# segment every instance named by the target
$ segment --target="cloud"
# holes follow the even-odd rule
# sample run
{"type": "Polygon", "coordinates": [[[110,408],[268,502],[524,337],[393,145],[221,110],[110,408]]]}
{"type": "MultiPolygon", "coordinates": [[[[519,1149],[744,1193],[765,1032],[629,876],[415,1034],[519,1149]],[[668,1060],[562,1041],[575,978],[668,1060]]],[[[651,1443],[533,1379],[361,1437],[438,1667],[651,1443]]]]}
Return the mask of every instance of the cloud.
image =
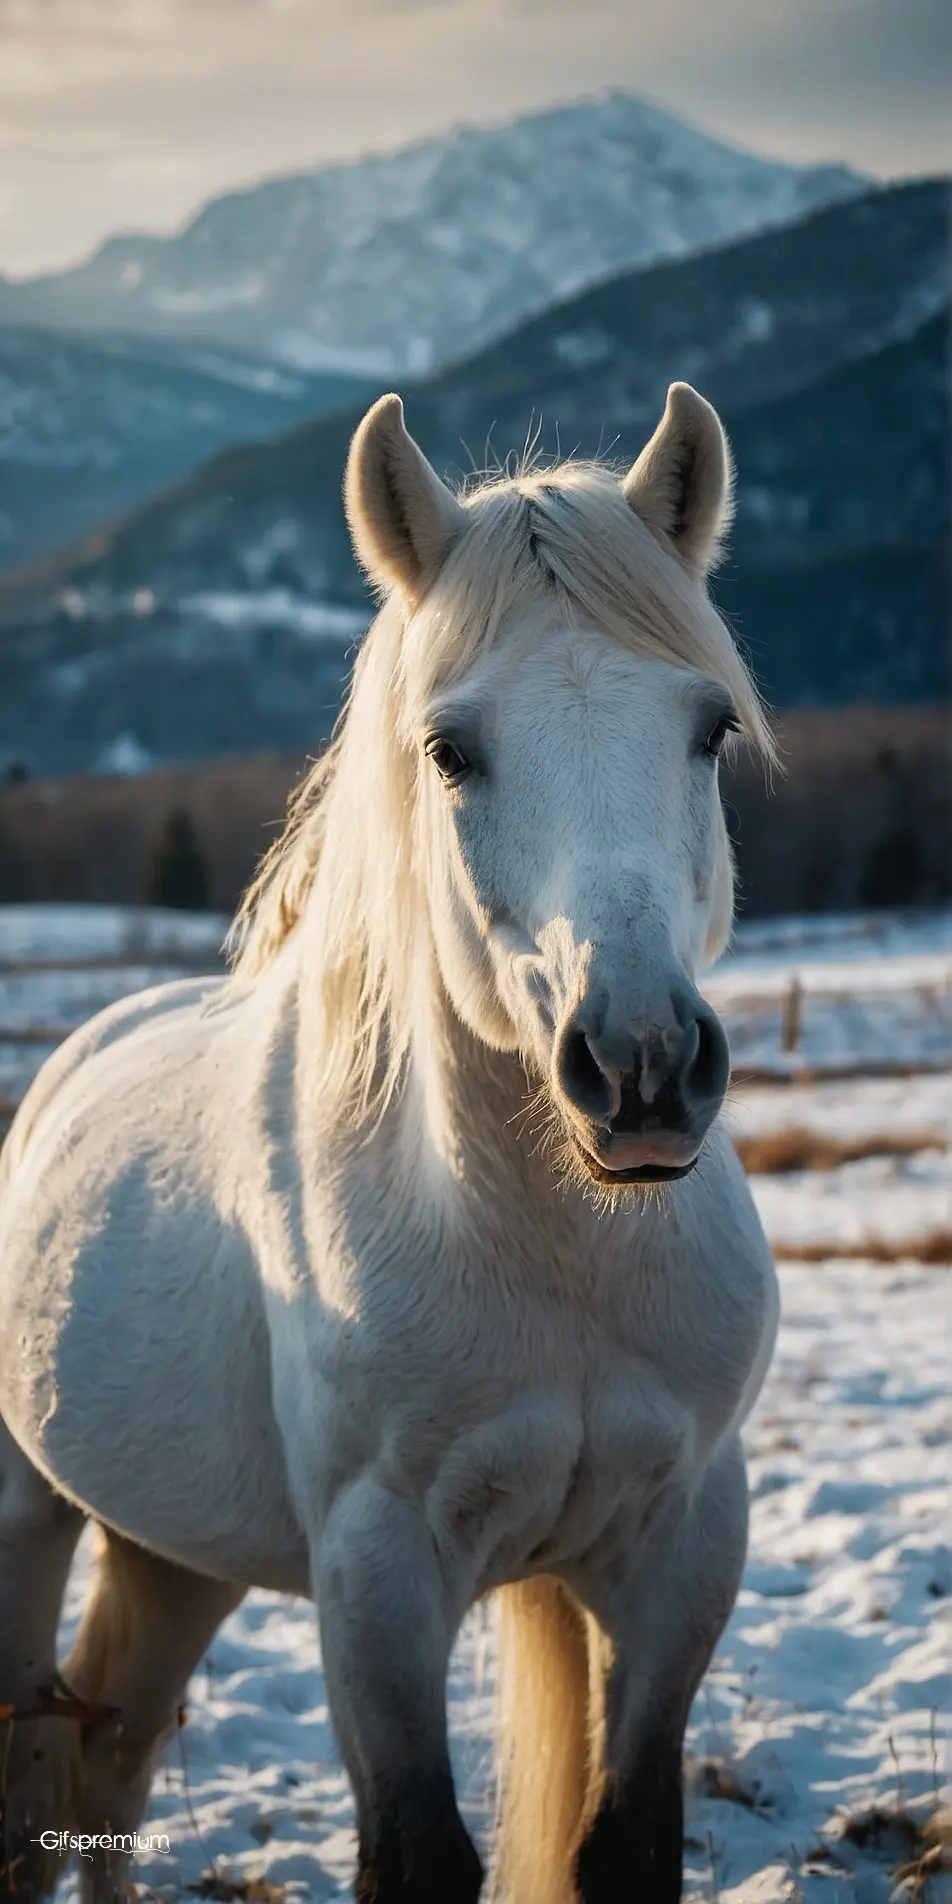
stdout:
{"type": "Polygon", "coordinates": [[[930,169],[947,162],[947,111],[941,95],[948,74],[952,10],[941,0],[718,0],[518,0],[0,0],[0,149],[11,186],[0,214],[0,265],[24,271],[79,256],[116,227],[174,228],[208,195],[271,172],[298,169],[427,136],[460,119],[484,122],[616,84],[648,95],[730,139],[788,158],[845,158],[882,174],[930,169]]]}

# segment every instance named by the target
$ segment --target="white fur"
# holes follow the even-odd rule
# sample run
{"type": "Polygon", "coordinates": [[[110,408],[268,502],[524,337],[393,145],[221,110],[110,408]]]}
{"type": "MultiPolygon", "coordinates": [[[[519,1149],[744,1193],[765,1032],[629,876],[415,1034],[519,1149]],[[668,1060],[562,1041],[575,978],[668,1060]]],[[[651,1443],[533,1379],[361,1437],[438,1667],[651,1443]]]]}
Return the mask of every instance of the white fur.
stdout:
{"type": "MultiPolygon", "coordinates": [[[[50,1060],[20,1111],[0,1165],[0,1614],[0,1705],[49,1668],[64,1563],[85,1513],[110,1528],[100,1590],[65,1676],[84,1697],[121,1703],[136,1749],[81,1761],[72,1781],[84,1819],[138,1812],[147,1786],[149,1756],[220,1616],[252,1583],[316,1597],[329,1699],[359,1803],[369,1812],[412,1733],[422,1759],[441,1762],[445,1663],[460,1619],[481,1593],[512,1584],[505,1648],[512,1797],[500,1883],[512,1904],[561,1904],[572,1895],[571,1858],[599,1791],[601,1647],[616,1657],[607,1763],[622,1763],[654,1702],[687,1697],[733,1599],[745,1532],[737,1432],[763,1378],[777,1318],[772,1263],[732,1145],[715,1125],[695,1173],[660,1196],[601,1194],[559,1175],[534,1125],[533,1107],[558,1144],[564,1109],[551,1080],[554,1029],[595,984],[633,1021],[650,1018],[656,991],[721,947],[731,922],[731,870],[713,763],[695,752],[697,714],[712,681],[729,690],[754,740],[767,744],[756,695],[700,580],[653,532],[611,474],[582,466],[523,476],[444,504],[399,436],[392,399],[377,432],[372,413],[352,458],[347,498],[359,554],[396,589],[365,643],[345,724],[253,893],[234,977],[161,988],[107,1010],[50,1060]],[[479,744],[487,775],[448,789],[422,751],[427,733],[449,721],[479,744]],[[524,1668],[531,1683],[562,1686],[567,1706],[519,1690],[524,1668]]],[[[23,1726],[10,1765],[8,1832],[37,1804],[23,1726]]]]}

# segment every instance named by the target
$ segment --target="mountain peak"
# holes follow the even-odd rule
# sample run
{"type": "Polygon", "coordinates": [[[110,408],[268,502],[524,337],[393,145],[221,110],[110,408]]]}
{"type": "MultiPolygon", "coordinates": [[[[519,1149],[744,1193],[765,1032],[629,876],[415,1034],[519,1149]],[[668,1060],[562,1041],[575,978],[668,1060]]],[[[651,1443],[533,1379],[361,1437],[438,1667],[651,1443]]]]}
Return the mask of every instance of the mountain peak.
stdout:
{"type": "Polygon", "coordinates": [[[462,126],[404,149],[266,181],[212,200],[177,236],[123,234],[106,241],[85,266],[0,289],[0,321],[203,340],[311,371],[333,368],[392,376],[423,373],[462,356],[553,302],[621,271],[684,255],[785,223],[864,188],[865,182],[845,168],[784,165],[735,149],[632,94],[615,91],[489,127],[462,126]]]}

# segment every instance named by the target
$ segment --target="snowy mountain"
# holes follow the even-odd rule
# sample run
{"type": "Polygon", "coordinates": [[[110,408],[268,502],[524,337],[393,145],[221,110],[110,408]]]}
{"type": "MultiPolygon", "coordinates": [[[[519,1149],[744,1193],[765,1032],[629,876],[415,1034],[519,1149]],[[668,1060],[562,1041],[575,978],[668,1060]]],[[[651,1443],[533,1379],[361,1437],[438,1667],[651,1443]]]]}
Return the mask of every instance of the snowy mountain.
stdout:
{"type": "Polygon", "coordinates": [[[715,579],[714,594],[749,650],[756,671],[774,705],[913,704],[947,701],[950,685],[948,631],[952,618],[950,546],[949,313],[944,310],[913,331],[802,390],[726,416],[738,469],[737,506],[729,563],[715,579]]]}
{"type": "Polygon", "coordinates": [[[365,392],[360,380],[342,375],[309,376],[206,346],[118,336],[79,337],[32,328],[0,327],[0,569],[20,564],[45,548],[74,539],[108,517],[124,512],[156,490],[179,478],[225,444],[271,436],[301,419],[360,402],[365,392]]]}
{"type": "Polygon", "coordinates": [[[110,239],[83,267],[21,283],[0,282],[0,323],[208,340],[305,371],[346,369],[389,377],[422,374],[473,350],[553,302],[624,270],[715,247],[742,235],[785,224],[822,205],[863,191],[866,182],[841,166],[786,166],[731,148],[636,98],[615,94],[522,118],[499,128],[458,130],[405,151],[273,181],[211,201],[183,232],[168,239],[136,233],[110,239]]]}
{"type": "MultiPolygon", "coordinates": [[[[499,455],[524,443],[534,413],[546,448],[636,455],[671,378],[687,374],[721,407],[738,456],[738,512],[730,559],[716,586],[775,704],[929,703],[947,692],[949,434],[945,297],[947,189],[942,181],[882,190],[718,252],[629,274],[571,301],[440,377],[405,391],[409,425],[438,466],[460,472],[466,443],[481,462],[488,432],[499,455]]],[[[0,709],[0,759],[24,755],[42,772],[264,747],[306,747],[328,732],[367,599],[349,551],[339,481],[357,409],[296,428],[276,441],[231,450],[87,544],[0,582],[0,641],[5,693],[0,709]]]]}

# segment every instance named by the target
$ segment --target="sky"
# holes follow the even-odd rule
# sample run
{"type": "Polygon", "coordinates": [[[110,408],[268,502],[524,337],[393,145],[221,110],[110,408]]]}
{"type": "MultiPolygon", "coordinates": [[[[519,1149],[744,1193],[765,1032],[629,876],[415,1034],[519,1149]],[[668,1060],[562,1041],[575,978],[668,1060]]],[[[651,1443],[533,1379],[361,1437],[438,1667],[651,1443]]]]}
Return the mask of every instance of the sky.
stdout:
{"type": "Polygon", "coordinates": [[[637,92],[725,138],[777,158],[845,161],[883,178],[947,169],[952,158],[952,5],[949,0],[0,0],[0,270],[18,276],[76,261],[116,229],[175,230],[210,196],[263,177],[397,147],[460,123],[488,123],[613,86],[637,92]]]}

